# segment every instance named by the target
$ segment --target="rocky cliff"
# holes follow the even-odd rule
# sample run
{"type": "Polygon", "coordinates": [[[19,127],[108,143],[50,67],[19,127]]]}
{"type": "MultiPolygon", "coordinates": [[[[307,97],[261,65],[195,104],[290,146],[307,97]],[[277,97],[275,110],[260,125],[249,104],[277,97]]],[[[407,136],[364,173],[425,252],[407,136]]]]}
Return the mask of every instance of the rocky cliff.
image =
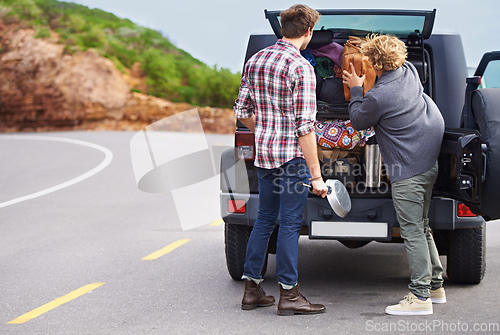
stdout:
{"type": "MultiPolygon", "coordinates": [[[[81,130],[139,130],[156,121],[195,107],[182,103],[176,103],[131,91],[132,87],[145,86],[141,79],[140,66],[135,66],[133,71],[126,73],[118,71],[112,61],[91,50],[70,55],[64,52],[64,45],[58,44],[56,35],[48,39],[36,38],[33,30],[0,24],[0,112],[0,132],[31,131],[46,131],[76,129],[81,130]]],[[[198,109],[205,132],[226,133],[234,133],[235,119],[231,109],[203,107],[198,109]]]]}

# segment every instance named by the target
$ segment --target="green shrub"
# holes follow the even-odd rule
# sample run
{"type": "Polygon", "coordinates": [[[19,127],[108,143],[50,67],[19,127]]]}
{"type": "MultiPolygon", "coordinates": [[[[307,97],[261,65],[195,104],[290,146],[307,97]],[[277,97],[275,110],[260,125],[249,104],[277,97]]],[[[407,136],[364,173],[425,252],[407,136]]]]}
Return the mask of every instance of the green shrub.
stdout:
{"type": "Polygon", "coordinates": [[[41,38],[43,39],[51,37],[51,33],[49,29],[45,27],[37,27],[35,38],[41,38]]]}
{"type": "Polygon", "coordinates": [[[81,33],[87,31],[87,22],[84,17],[78,16],[80,15],[69,14],[67,17],[67,29],[68,29],[73,33],[81,33]]]}
{"type": "Polygon", "coordinates": [[[84,49],[93,48],[97,49],[104,50],[107,44],[108,39],[105,32],[100,27],[93,26],[92,25],[88,31],[81,34],[81,40],[83,44],[84,49]]]}
{"type": "Polygon", "coordinates": [[[124,73],[128,72],[126,71],[126,67],[121,63],[119,59],[113,56],[108,58],[113,62],[115,66],[120,72],[124,73]]]}
{"type": "Polygon", "coordinates": [[[22,19],[37,19],[42,13],[42,12],[34,0],[12,0],[8,1],[4,1],[5,3],[10,5],[13,11],[22,19]]]}

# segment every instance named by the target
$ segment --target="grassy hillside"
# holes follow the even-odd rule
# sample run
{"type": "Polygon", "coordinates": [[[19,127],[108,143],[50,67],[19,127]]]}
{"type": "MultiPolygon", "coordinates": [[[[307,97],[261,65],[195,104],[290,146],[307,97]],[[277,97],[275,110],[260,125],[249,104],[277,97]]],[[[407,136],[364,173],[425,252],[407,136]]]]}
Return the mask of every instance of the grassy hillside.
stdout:
{"type": "Polygon", "coordinates": [[[23,28],[32,28],[36,30],[38,39],[50,37],[50,31],[56,31],[61,37],[60,43],[65,43],[65,51],[70,54],[91,48],[95,49],[103,56],[112,60],[119,70],[131,69],[136,62],[140,65],[150,91],[144,93],[175,101],[182,101],[197,105],[207,105],[217,107],[231,107],[236,98],[241,74],[233,74],[227,69],[207,66],[184,51],[175,47],[169,40],[154,30],[139,26],[127,19],[121,19],[110,13],[76,4],[51,0],[0,0],[0,17],[6,24],[18,24],[23,28]]]}

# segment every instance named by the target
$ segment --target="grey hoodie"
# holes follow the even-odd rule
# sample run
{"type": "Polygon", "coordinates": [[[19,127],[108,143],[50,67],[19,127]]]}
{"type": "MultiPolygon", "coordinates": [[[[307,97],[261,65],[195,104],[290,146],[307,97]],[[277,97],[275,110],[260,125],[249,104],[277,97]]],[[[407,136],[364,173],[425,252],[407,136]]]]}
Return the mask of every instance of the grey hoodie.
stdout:
{"type": "Polygon", "coordinates": [[[386,71],[380,76],[372,89],[362,96],[363,90],[361,86],[351,88],[351,98],[349,106],[349,112],[352,125],[357,129],[364,129],[374,126],[384,163],[391,182],[409,178],[429,170],[437,160],[440,149],[444,131],[444,120],[438,108],[431,98],[424,93],[417,71],[411,63],[407,62],[396,70],[386,71]]]}

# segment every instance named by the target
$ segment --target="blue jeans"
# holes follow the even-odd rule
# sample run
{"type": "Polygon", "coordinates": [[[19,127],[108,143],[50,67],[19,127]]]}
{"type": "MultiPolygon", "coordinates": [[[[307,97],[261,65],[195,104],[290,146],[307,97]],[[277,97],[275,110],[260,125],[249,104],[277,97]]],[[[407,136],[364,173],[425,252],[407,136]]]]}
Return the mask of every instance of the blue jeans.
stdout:
{"type": "Polygon", "coordinates": [[[304,211],[308,195],[308,189],[297,182],[301,181],[307,184],[310,173],[303,158],[295,158],[279,167],[274,169],[257,168],[259,187],[259,206],[258,215],[248,242],[243,275],[257,280],[262,278],[261,274],[266,257],[269,239],[277,223],[279,216],[279,226],[276,253],[276,273],[279,283],[287,285],[293,285],[297,284],[298,274],[297,266],[298,260],[298,244],[304,211]]]}

